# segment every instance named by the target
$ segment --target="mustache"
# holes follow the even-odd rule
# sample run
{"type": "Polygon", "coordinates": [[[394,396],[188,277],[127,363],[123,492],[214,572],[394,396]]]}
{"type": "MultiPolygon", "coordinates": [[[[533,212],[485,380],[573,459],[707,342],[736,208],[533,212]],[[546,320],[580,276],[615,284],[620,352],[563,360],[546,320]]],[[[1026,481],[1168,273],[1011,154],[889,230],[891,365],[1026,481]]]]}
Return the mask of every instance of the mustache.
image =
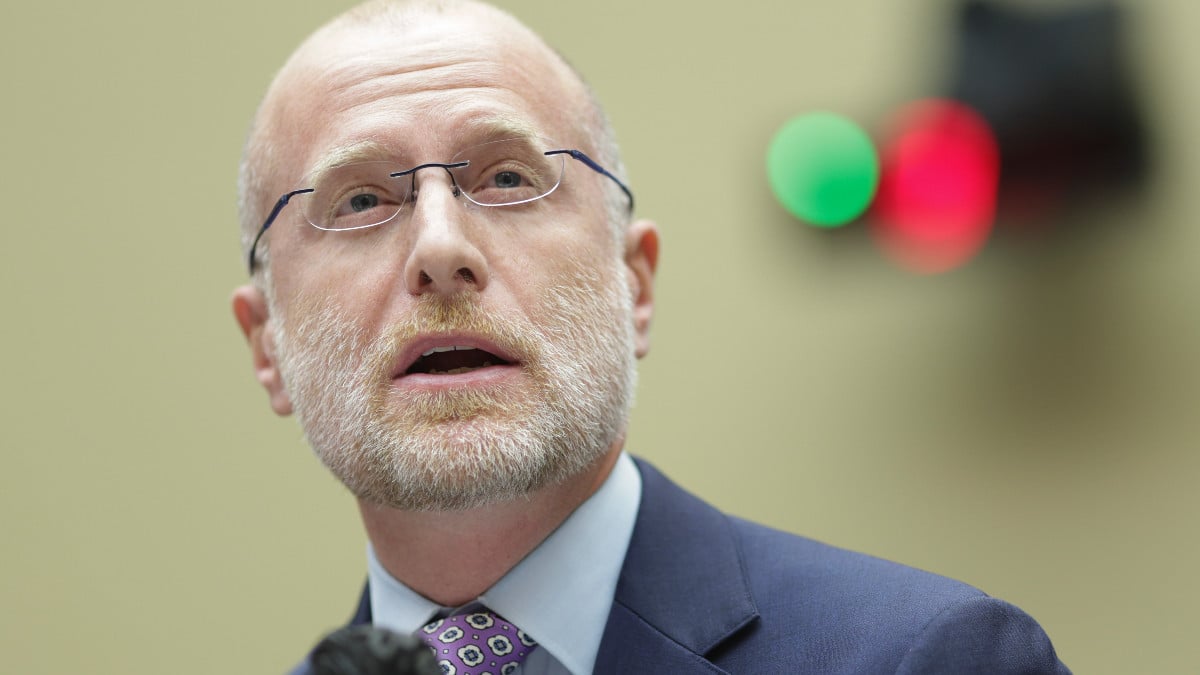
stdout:
{"type": "Polygon", "coordinates": [[[448,296],[432,294],[422,295],[410,315],[392,323],[368,345],[365,351],[364,365],[369,373],[387,372],[408,344],[421,335],[441,333],[464,332],[480,336],[490,341],[523,363],[533,363],[540,354],[540,340],[531,324],[520,322],[483,309],[476,296],[464,292],[448,296]]]}

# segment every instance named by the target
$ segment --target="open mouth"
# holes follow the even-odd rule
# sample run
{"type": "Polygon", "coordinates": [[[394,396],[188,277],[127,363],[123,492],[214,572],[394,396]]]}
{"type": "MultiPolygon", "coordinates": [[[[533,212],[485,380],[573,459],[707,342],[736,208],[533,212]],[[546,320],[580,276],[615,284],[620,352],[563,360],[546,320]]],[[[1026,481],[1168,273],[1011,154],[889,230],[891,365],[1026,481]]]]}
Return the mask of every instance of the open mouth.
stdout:
{"type": "Polygon", "coordinates": [[[416,374],[452,375],[466,373],[488,367],[512,365],[512,362],[485,350],[474,347],[454,345],[434,347],[421,354],[404,373],[405,375],[416,374]]]}

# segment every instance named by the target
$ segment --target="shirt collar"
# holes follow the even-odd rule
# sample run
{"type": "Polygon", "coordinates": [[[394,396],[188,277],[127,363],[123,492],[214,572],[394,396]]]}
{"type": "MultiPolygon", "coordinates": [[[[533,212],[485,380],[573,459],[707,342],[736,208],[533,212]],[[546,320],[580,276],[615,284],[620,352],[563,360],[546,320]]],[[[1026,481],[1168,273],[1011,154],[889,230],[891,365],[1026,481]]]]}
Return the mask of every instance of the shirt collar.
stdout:
{"type": "MultiPolygon", "coordinates": [[[[597,655],[641,499],[641,478],[632,460],[623,451],[604,484],[523,560],[480,597],[477,601],[519,626],[572,673],[590,673],[597,655]]],[[[445,608],[421,596],[391,576],[378,561],[372,547],[368,543],[368,571],[373,623],[404,633],[412,633],[445,608]]]]}

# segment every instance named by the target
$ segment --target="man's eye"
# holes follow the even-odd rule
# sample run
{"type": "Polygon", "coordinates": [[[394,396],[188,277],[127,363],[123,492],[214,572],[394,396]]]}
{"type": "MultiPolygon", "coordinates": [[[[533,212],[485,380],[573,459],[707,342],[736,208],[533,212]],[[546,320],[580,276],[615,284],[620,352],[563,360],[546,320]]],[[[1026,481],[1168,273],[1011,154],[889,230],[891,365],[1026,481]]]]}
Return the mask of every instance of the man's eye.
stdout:
{"type": "Polygon", "coordinates": [[[494,178],[495,187],[507,189],[521,187],[523,182],[520,174],[510,171],[503,171],[496,174],[494,178]]]}
{"type": "Polygon", "coordinates": [[[379,199],[377,195],[368,193],[363,193],[351,197],[348,204],[350,209],[355,213],[366,211],[376,207],[379,203],[379,199]]]}
{"type": "Polygon", "coordinates": [[[341,230],[346,229],[357,229],[385,222],[398,212],[400,202],[386,192],[378,188],[368,186],[364,186],[338,192],[336,197],[317,201],[321,209],[308,219],[321,229],[341,230]]]}

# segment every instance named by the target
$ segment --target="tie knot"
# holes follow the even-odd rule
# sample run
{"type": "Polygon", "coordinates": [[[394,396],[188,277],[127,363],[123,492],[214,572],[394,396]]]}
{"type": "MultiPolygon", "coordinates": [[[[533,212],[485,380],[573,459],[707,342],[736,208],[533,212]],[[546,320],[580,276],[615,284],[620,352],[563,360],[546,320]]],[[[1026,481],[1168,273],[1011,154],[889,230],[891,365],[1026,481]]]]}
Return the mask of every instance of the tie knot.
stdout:
{"type": "Polygon", "coordinates": [[[453,615],[430,623],[417,632],[417,636],[433,649],[443,675],[507,675],[515,671],[538,644],[510,622],[486,609],[473,612],[453,615]]]}

